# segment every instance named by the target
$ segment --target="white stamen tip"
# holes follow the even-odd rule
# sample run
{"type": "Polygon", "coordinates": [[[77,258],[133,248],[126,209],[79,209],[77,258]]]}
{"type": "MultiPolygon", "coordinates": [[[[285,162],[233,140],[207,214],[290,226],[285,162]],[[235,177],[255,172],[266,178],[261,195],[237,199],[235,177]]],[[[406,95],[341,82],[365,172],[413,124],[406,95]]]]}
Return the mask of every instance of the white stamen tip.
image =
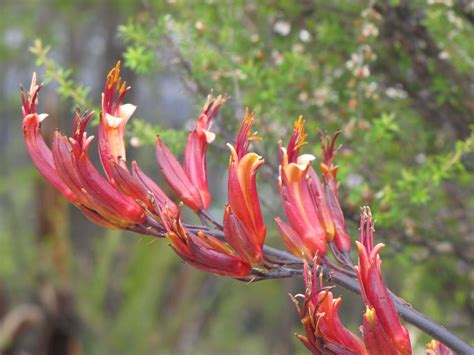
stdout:
{"type": "Polygon", "coordinates": [[[110,128],[117,128],[123,120],[121,117],[119,117],[113,116],[107,113],[106,116],[107,123],[110,128]]]}
{"type": "Polygon", "coordinates": [[[41,122],[46,119],[49,115],[50,114],[44,113],[38,115],[39,121],[40,122],[41,122]]]}

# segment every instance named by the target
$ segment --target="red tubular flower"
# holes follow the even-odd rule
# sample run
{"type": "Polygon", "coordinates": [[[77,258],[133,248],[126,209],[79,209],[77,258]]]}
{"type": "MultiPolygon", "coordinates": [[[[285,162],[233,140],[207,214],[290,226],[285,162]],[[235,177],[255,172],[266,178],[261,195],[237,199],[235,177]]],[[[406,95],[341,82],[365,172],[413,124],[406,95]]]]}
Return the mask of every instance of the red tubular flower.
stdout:
{"type": "Polygon", "coordinates": [[[371,355],[396,355],[400,354],[393,346],[392,341],[388,337],[383,328],[380,322],[374,309],[367,306],[366,311],[363,316],[363,324],[361,328],[365,345],[371,355]]]}
{"type": "Polygon", "coordinates": [[[102,111],[100,116],[99,135],[99,151],[102,164],[109,179],[113,182],[113,178],[111,170],[112,166],[111,161],[118,163],[122,160],[126,161],[126,153],[124,139],[125,127],[129,119],[136,109],[136,106],[131,104],[121,104],[122,100],[130,88],[126,83],[120,76],[120,61],[118,61],[115,67],[111,70],[107,76],[104,92],[102,94],[102,111]]]}
{"type": "Polygon", "coordinates": [[[22,92],[23,110],[23,129],[27,149],[34,163],[45,178],[71,202],[81,210],[89,219],[105,227],[126,229],[145,222],[147,218],[142,208],[131,198],[123,194],[107,181],[94,167],[88,158],[88,149],[93,137],[88,137],[85,131],[86,125],[93,114],[84,114],[76,113],[73,137],[67,137],[56,131],[53,141],[52,150],[47,146],[40,133],[40,123],[48,115],[42,114],[37,114],[38,93],[41,87],[36,85],[36,78],[34,74],[28,95],[22,92]]]}
{"type": "Polygon", "coordinates": [[[437,340],[433,339],[430,343],[426,344],[426,351],[427,355],[452,355],[454,354],[452,350],[442,343],[437,340]]]}
{"type": "MultiPolygon", "coordinates": [[[[315,202],[315,197],[312,191],[314,183],[313,179],[308,174],[310,168],[311,161],[315,159],[313,155],[307,154],[299,155],[299,150],[302,145],[306,144],[304,129],[304,123],[301,116],[295,124],[295,127],[287,148],[280,147],[280,167],[279,188],[285,214],[290,224],[283,223],[279,218],[276,221],[283,240],[290,250],[297,256],[304,256],[309,262],[316,256],[324,256],[326,253],[326,231],[321,221],[320,213],[315,202]]],[[[329,226],[329,219],[326,224],[329,226]]]]}
{"type": "Polygon", "coordinates": [[[359,262],[356,268],[357,274],[361,288],[361,292],[367,308],[367,312],[364,316],[364,323],[362,330],[367,347],[370,353],[379,354],[382,349],[384,354],[411,354],[411,347],[409,335],[407,330],[401,323],[394,304],[387,289],[384,284],[381,273],[381,261],[379,256],[379,252],[384,245],[378,243],[374,248],[373,241],[373,224],[370,209],[364,208],[361,218],[361,242],[356,242],[359,255],[359,262]]]}
{"type": "Polygon", "coordinates": [[[169,210],[177,214],[178,208],[152,179],[145,175],[134,160],[132,163],[132,172],[129,171],[126,162],[126,152],[125,148],[124,135],[126,124],[137,107],[131,104],[121,104],[124,97],[130,88],[122,79],[120,75],[120,61],[116,65],[107,76],[105,87],[102,97],[102,111],[100,116],[99,133],[99,151],[102,165],[110,182],[124,193],[139,202],[151,212],[158,216],[157,206],[167,206],[169,210]]]}
{"type": "Polygon", "coordinates": [[[220,95],[214,99],[212,95],[208,95],[207,100],[193,130],[189,134],[186,148],[184,156],[184,170],[193,185],[197,187],[201,197],[204,209],[208,209],[211,202],[211,196],[208,189],[208,182],[206,162],[206,154],[208,145],[214,141],[216,134],[210,131],[212,120],[219,108],[227,100],[220,95]]]}
{"type": "Polygon", "coordinates": [[[169,150],[159,136],[157,137],[156,152],[157,162],[164,177],[171,188],[177,193],[179,197],[185,204],[196,212],[198,212],[203,209],[206,210],[210,207],[211,197],[208,188],[208,182],[206,166],[206,155],[207,147],[215,138],[215,134],[209,130],[214,116],[226,99],[221,96],[214,98],[210,94],[206,102],[193,130],[189,135],[184,157],[184,165],[182,166],[169,150]]]}
{"type": "Polygon", "coordinates": [[[76,203],[77,199],[76,194],[71,191],[58,176],[54,163],[52,153],[50,149],[45,142],[41,134],[41,122],[49,115],[37,113],[38,94],[43,85],[36,85],[36,75],[34,72],[29,92],[25,93],[22,88],[21,94],[22,102],[23,126],[23,130],[24,138],[27,150],[33,162],[43,177],[65,197],[69,202],[76,203]]]}
{"type": "Polygon", "coordinates": [[[199,231],[197,235],[190,232],[182,225],[180,218],[180,213],[176,216],[165,208],[162,212],[161,218],[167,233],[167,237],[176,253],[186,262],[203,271],[214,273],[219,275],[240,278],[244,277],[250,274],[251,270],[251,266],[244,260],[233,252],[227,245],[214,237],[207,235],[199,231]]]}
{"type": "Polygon", "coordinates": [[[235,147],[227,143],[231,153],[229,164],[228,181],[228,198],[229,204],[225,207],[224,224],[224,233],[229,244],[248,262],[253,265],[261,264],[263,260],[263,254],[262,250],[266,233],[266,229],[263,219],[256,184],[256,173],[258,169],[264,162],[262,157],[248,150],[251,141],[261,139],[255,134],[251,134],[251,128],[255,116],[254,112],[249,115],[248,108],[245,113],[245,117],[239,129],[236,140],[235,147]]]}
{"type": "Polygon", "coordinates": [[[361,340],[344,326],[341,321],[338,314],[341,298],[334,299],[332,293],[328,289],[322,287],[322,281],[318,279],[316,261],[315,268],[312,274],[307,263],[305,263],[304,275],[306,288],[303,304],[301,308],[295,297],[292,298],[297,308],[302,324],[305,329],[306,336],[297,335],[298,339],[305,345],[308,350],[315,354],[367,354],[367,350],[361,340]]]}
{"type": "Polygon", "coordinates": [[[323,162],[319,165],[322,172],[325,186],[325,194],[328,207],[332,216],[335,228],[334,241],[338,250],[342,253],[347,254],[351,251],[351,240],[346,230],[344,216],[338,200],[338,184],[336,178],[338,168],[339,167],[333,164],[335,153],[335,143],[340,132],[337,132],[331,140],[327,134],[325,138],[321,132],[321,144],[323,155],[323,162]]]}
{"type": "Polygon", "coordinates": [[[80,206],[95,213],[85,213],[89,217],[96,216],[95,222],[106,220],[108,224],[120,228],[126,228],[145,222],[147,218],[143,209],[135,200],[121,192],[98,172],[89,159],[88,148],[94,136],[88,137],[85,128],[93,113],[80,115],[77,111],[74,126],[74,135],[68,138],[56,131],[52,148],[53,157],[57,173],[64,183],[77,195],[80,206]]]}
{"type": "Polygon", "coordinates": [[[303,259],[308,257],[314,253],[306,247],[305,241],[291,226],[284,222],[281,218],[277,216],[274,220],[276,224],[280,235],[287,249],[291,251],[295,255],[303,259]]]}

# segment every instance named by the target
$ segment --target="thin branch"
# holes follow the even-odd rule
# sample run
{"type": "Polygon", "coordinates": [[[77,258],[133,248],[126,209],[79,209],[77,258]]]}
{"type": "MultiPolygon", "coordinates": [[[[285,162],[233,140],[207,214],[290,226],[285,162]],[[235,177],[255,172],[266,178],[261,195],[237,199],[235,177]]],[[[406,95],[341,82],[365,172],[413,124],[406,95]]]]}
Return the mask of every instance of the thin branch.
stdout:
{"type": "MultiPolygon", "coordinates": [[[[399,314],[403,319],[440,341],[457,353],[464,354],[474,353],[474,348],[473,348],[448,330],[422,314],[416,310],[410,305],[392,292],[390,293],[399,314]]],[[[271,247],[265,245],[263,249],[265,256],[277,259],[285,265],[292,265],[301,266],[297,268],[278,267],[268,272],[254,270],[252,274],[257,277],[251,280],[246,279],[242,281],[263,281],[269,279],[299,277],[304,273],[301,267],[303,263],[301,259],[287,252],[271,247]]],[[[333,269],[332,265],[324,264],[322,268],[324,278],[327,282],[331,282],[357,294],[360,295],[360,287],[358,281],[354,278],[333,269]]],[[[225,239],[224,232],[206,227],[187,225],[186,228],[192,232],[196,232],[200,230],[221,240],[225,239]]]]}

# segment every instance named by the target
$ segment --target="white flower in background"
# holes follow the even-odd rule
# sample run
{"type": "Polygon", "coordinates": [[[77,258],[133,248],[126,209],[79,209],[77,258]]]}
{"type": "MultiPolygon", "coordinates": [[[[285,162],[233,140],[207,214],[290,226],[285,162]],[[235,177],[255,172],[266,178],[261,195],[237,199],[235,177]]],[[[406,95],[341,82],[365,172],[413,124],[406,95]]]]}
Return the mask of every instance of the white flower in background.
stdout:
{"type": "Polygon", "coordinates": [[[289,22],[283,20],[279,20],[275,22],[273,26],[273,31],[278,34],[282,36],[287,36],[291,31],[291,26],[289,22]]]}
{"type": "Polygon", "coordinates": [[[373,61],[377,59],[377,55],[376,54],[369,45],[365,44],[360,47],[361,51],[363,54],[363,58],[370,61],[373,61]]]}
{"type": "Polygon", "coordinates": [[[365,87],[365,96],[371,98],[376,98],[378,97],[377,92],[378,85],[377,82],[369,82],[365,87]]]}
{"type": "Polygon", "coordinates": [[[138,137],[134,136],[130,138],[130,145],[133,147],[138,147],[142,145],[142,143],[141,141],[138,137]]]}
{"type": "Polygon", "coordinates": [[[379,20],[382,18],[380,14],[378,12],[371,8],[370,8],[363,10],[361,13],[361,17],[364,18],[368,18],[374,20],[379,20]]]}
{"type": "Polygon", "coordinates": [[[392,99],[403,99],[407,97],[407,93],[403,90],[399,88],[390,87],[385,90],[385,92],[386,96],[392,99]]]}
{"type": "Polygon", "coordinates": [[[247,79],[247,75],[241,70],[239,69],[237,69],[232,72],[233,77],[239,80],[245,80],[247,79]]]}
{"type": "Polygon", "coordinates": [[[366,78],[370,76],[370,70],[368,66],[368,65],[357,66],[353,71],[353,75],[357,77],[358,78],[366,78]]]}
{"type": "Polygon", "coordinates": [[[301,44],[299,43],[295,43],[292,47],[292,52],[296,54],[303,54],[305,50],[305,47],[301,44]]]}
{"type": "Polygon", "coordinates": [[[313,93],[314,100],[316,105],[320,107],[324,106],[328,101],[334,97],[334,95],[328,87],[319,87],[314,90],[313,93]]]}
{"type": "Polygon", "coordinates": [[[363,26],[361,34],[366,37],[372,37],[370,36],[377,37],[379,33],[379,29],[374,25],[371,23],[367,23],[363,26]]]}
{"type": "Polygon", "coordinates": [[[416,163],[420,165],[424,164],[427,160],[427,158],[425,154],[424,153],[420,153],[416,155],[415,155],[414,159],[416,163]]]}
{"type": "Polygon", "coordinates": [[[427,0],[427,4],[430,5],[444,5],[448,7],[452,7],[453,5],[453,1],[451,0],[427,0]]]}
{"type": "Polygon", "coordinates": [[[446,51],[444,51],[444,50],[440,52],[438,56],[440,58],[438,59],[444,60],[448,60],[450,58],[450,54],[446,51]]]}
{"type": "Polygon", "coordinates": [[[280,52],[276,50],[272,50],[271,55],[273,60],[276,65],[281,65],[283,63],[284,57],[280,52]]]}
{"type": "Polygon", "coordinates": [[[308,93],[305,91],[303,91],[299,93],[298,97],[299,101],[304,102],[302,103],[307,102],[307,101],[309,97],[308,93]]]}
{"type": "Polygon", "coordinates": [[[343,69],[338,67],[338,68],[335,69],[332,74],[334,78],[338,78],[342,76],[344,72],[344,70],[343,69]]]}
{"type": "Polygon", "coordinates": [[[459,29],[463,29],[464,27],[464,23],[462,19],[458,16],[457,16],[453,10],[449,10],[447,13],[447,20],[451,23],[457,28],[459,29]]]}
{"type": "Polygon", "coordinates": [[[363,56],[357,53],[353,53],[350,60],[346,62],[346,68],[350,70],[354,69],[356,67],[361,66],[363,62],[363,56]]]}
{"type": "Polygon", "coordinates": [[[206,31],[206,27],[204,23],[200,21],[198,21],[195,23],[195,27],[199,32],[203,32],[206,31]]]}
{"type": "Polygon", "coordinates": [[[301,41],[307,43],[311,41],[312,39],[312,37],[309,31],[305,29],[301,29],[299,33],[299,37],[301,41]]]}

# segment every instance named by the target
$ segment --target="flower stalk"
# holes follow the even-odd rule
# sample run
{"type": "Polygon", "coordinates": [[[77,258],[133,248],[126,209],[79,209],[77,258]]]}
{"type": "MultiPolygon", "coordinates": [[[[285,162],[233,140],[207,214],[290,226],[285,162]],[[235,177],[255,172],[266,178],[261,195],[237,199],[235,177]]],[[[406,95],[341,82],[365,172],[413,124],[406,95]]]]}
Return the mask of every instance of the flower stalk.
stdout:
{"type": "Polygon", "coordinates": [[[473,349],[450,332],[422,315],[387,289],[382,279],[379,252],[384,245],[373,245],[373,225],[369,209],[364,209],[361,220],[361,240],[355,243],[359,254],[358,265],[354,268],[349,256],[351,241],[346,229],[338,194],[337,167],[334,163],[336,134],[333,138],[321,135],[322,146],[321,179],[311,165],[315,157],[309,154],[300,154],[300,148],[307,144],[303,118],[297,119],[287,147],[280,147],[280,175],[278,181],[281,199],[287,222],[276,216],[275,221],[283,241],[290,253],[265,245],[266,230],[257,189],[256,174],[264,162],[263,158],[249,150],[251,143],[261,138],[250,131],[256,114],[247,110],[233,145],[228,144],[230,151],[228,175],[228,203],[224,208],[224,217],[222,225],[209,213],[212,197],[209,191],[206,162],[207,147],[216,137],[211,130],[212,119],[226,99],[221,96],[207,98],[193,130],[189,134],[182,166],[161,138],[157,136],[156,155],[159,168],[168,184],[180,199],[174,202],[133,160],[130,168],[127,162],[124,135],[126,125],[137,106],[121,103],[130,88],[120,77],[120,62],[107,75],[103,94],[98,136],[98,149],[105,177],[95,167],[89,158],[89,149],[94,138],[85,132],[92,113],[76,111],[71,136],[56,131],[51,149],[41,136],[41,123],[48,115],[38,112],[38,94],[43,85],[37,85],[35,74],[28,92],[22,91],[23,132],[27,151],[42,176],[90,220],[106,228],[125,229],[156,237],[165,237],[181,259],[200,270],[249,282],[304,275],[306,286],[303,305],[298,310],[307,335],[299,337],[312,353],[338,352],[372,354],[388,351],[399,354],[411,354],[411,346],[408,333],[400,321],[399,316],[438,339],[427,346],[428,353],[449,354],[446,346],[458,353],[471,353],[473,349]],[[361,295],[368,308],[362,318],[362,339],[345,329],[337,316],[341,300],[333,296],[333,291],[323,285],[320,276],[327,282],[341,286],[361,295]],[[183,222],[180,201],[200,217],[212,222],[218,229],[203,225],[190,225],[183,222]],[[338,264],[331,262],[326,252],[329,245],[338,264]]]}

